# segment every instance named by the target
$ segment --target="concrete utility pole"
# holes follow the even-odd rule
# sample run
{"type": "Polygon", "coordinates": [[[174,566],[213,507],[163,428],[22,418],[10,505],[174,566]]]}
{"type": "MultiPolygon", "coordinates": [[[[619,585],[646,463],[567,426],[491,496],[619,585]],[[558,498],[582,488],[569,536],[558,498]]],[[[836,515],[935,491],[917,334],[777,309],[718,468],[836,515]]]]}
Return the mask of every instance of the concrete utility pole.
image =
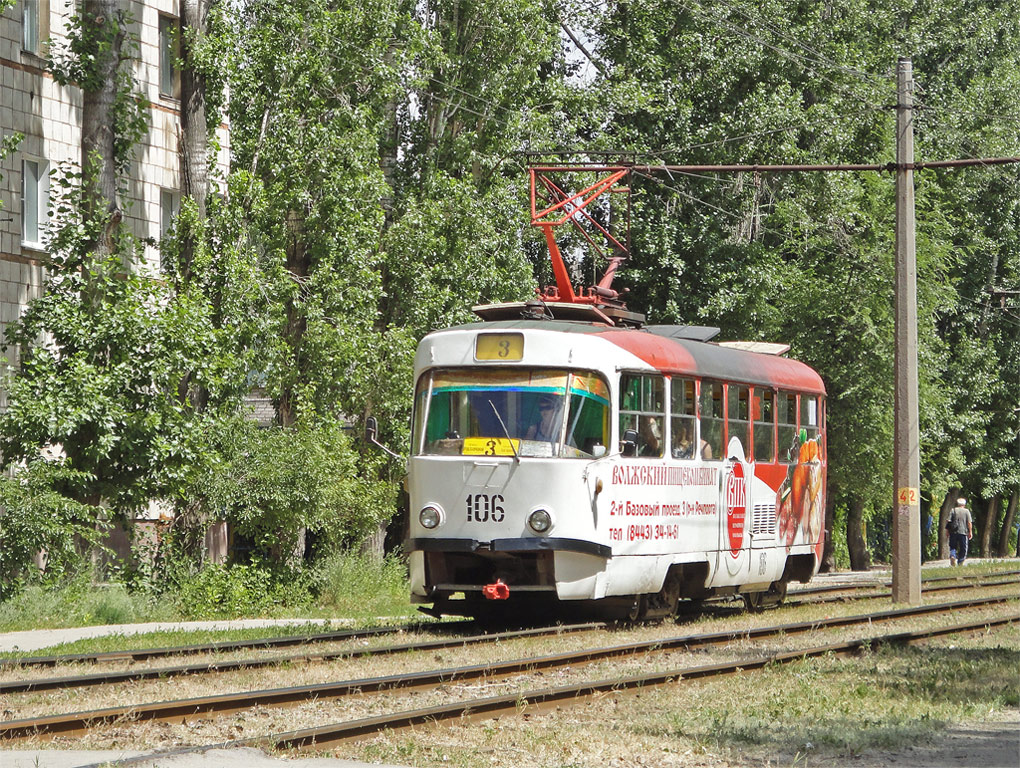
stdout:
{"type": "Polygon", "coordinates": [[[892,598],[895,603],[919,604],[921,600],[920,554],[919,431],[918,400],[916,268],[915,239],[915,208],[913,182],[912,67],[910,58],[900,58],[897,69],[898,92],[896,134],[897,141],[896,202],[895,318],[894,481],[893,554],[892,598]]]}

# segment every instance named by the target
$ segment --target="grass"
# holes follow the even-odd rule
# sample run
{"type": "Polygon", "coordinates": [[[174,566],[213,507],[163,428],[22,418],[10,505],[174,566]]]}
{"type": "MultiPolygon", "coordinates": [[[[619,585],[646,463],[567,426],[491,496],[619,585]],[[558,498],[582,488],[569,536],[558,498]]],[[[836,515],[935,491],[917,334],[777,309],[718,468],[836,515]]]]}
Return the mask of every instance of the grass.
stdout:
{"type": "Polygon", "coordinates": [[[121,584],[101,585],[91,584],[88,579],[79,578],[54,587],[29,586],[16,596],[0,604],[0,631],[4,632],[25,630],[171,620],[178,616],[167,604],[151,600],[148,596],[131,593],[121,584]]]}
{"type": "Polygon", "coordinates": [[[887,753],[924,747],[939,738],[950,724],[995,719],[996,713],[1019,707],[1020,627],[1014,626],[985,634],[950,638],[915,647],[890,647],[852,658],[825,657],[727,677],[648,689],[632,694],[607,694],[593,701],[558,711],[421,730],[412,735],[389,734],[336,756],[353,759],[431,766],[501,766],[521,768],[544,766],[771,766],[840,764],[863,755],[873,756],[870,764],[883,763],[887,753]]]}
{"type": "Polygon", "coordinates": [[[771,751],[819,749],[834,755],[851,756],[870,750],[893,748],[913,744],[954,721],[983,716],[996,709],[1017,706],[1016,673],[1020,659],[1017,631],[1013,630],[1012,647],[978,647],[965,649],[940,647],[886,648],[850,661],[833,657],[765,671],[737,697],[711,695],[707,700],[713,704],[671,715],[652,729],[653,733],[715,748],[748,746],[771,751]]]}
{"type": "Polygon", "coordinates": [[[408,617],[416,614],[409,602],[406,570],[401,560],[392,556],[382,561],[355,553],[344,553],[311,566],[292,580],[278,578],[273,582],[265,573],[249,566],[208,568],[170,593],[155,595],[141,591],[129,591],[123,584],[95,585],[85,575],[52,587],[33,585],[0,605],[0,632],[160,621],[180,621],[201,619],[266,618],[297,618],[330,619],[338,617],[363,622],[373,621],[378,616],[408,617]]]}
{"type": "Polygon", "coordinates": [[[316,573],[317,607],[324,612],[355,619],[367,619],[377,616],[405,616],[415,613],[409,602],[409,587],[406,567],[399,558],[391,556],[381,562],[368,556],[352,553],[344,556],[331,558],[321,565],[316,573]]]}

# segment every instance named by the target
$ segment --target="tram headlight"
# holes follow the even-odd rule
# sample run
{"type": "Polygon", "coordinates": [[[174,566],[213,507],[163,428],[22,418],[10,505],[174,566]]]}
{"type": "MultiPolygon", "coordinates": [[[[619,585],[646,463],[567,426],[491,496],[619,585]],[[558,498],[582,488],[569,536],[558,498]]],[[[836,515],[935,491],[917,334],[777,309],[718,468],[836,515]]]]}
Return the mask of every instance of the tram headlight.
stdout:
{"type": "Polygon", "coordinates": [[[540,534],[548,532],[552,526],[552,518],[549,512],[544,509],[540,508],[531,512],[527,520],[529,527],[535,532],[540,534]]]}
{"type": "Polygon", "coordinates": [[[430,530],[438,527],[442,521],[443,516],[441,511],[437,506],[431,505],[427,505],[420,510],[419,515],[419,522],[425,528],[430,530]]]}

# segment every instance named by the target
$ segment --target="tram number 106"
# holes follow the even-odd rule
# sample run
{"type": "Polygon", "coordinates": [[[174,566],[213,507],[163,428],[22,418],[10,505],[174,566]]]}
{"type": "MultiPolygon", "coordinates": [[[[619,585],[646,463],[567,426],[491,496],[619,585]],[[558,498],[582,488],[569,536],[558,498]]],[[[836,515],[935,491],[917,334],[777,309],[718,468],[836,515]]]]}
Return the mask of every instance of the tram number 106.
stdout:
{"type": "Polygon", "coordinates": [[[467,522],[486,522],[490,521],[499,523],[505,519],[505,510],[500,504],[506,500],[499,494],[490,495],[486,494],[467,495],[467,522]]]}

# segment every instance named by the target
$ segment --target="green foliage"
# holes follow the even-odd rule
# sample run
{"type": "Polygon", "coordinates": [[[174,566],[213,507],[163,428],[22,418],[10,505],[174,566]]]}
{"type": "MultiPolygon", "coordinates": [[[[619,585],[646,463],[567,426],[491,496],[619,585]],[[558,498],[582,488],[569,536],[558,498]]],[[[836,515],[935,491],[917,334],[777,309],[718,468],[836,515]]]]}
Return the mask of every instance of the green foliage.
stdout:
{"type": "Polygon", "coordinates": [[[381,560],[375,557],[350,551],[342,551],[328,556],[316,565],[312,577],[312,585],[320,607],[337,615],[349,617],[367,617],[400,615],[409,612],[407,567],[399,555],[391,555],[381,560]]]}
{"type": "Polygon", "coordinates": [[[174,617],[167,605],[152,600],[150,595],[131,592],[121,584],[109,583],[98,585],[90,570],[84,569],[74,574],[62,574],[60,578],[46,584],[34,583],[0,603],[0,628],[4,631],[16,631],[54,627],[85,626],[164,620],[174,617]]]}
{"type": "MultiPolygon", "coordinates": [[[[628,147],[654,162],[883,162],[894,158],[894,79],[890,77],[897,55],[912,54],[920,108],[915,113],[917,158],[1014,156],[1020,153],[1009,89],[1016,82],[1017,2],[982,9],[962,2],[882,10],[859,0],[831,4],[719,4],[609,3],[604,10],[582,9],[575,24],[585,23],[601,66],[590,91],[605,107],[594,141],[602,148],[628,147]]],[[[819,369],[828,389],[830,488],[842,503],[861,498],[874,522],[889,516],[892,454],[892,179],[874,174],[765,174],[759,176],[657,176],[635,179],[634,256],[621,277],[632,289],[632,305],[659,320],[720,325],[727,337],[789,340],[794,355],[819,369]]],[[[1014,166],[923,174],[916,176],[920,391],[923,484],[938,501],[950,485],[979,488],[982,495],[1002,493],[1020,482],[1020,412],[1015,411],[1020,339],[1008,308],[992,309],[987,290],[1019,286],[1016,239],[1020,195],[1014,166]]]]}
{"type": "Polygon", "coordinates": [[[299,573],[275,573],[270,569],[256,565],[212,565],[202,569],[197,575],[181,583],[175,596],[180,611],[183,616],[194,619],[226,618],[268,615],[280,606],[299,606],[308,601],[308,594],[306,586],[299,573]]]}
{"type": "MultiPolygon", "coordinates": [[[[895,155],[892,66],[902,51],[912,52],[921,108],[915,112],[918,158],[1019,154],[1015,109],[1020,51],[1018,0],[984,8],[959,0],[883,9],[863,0],[817,3],[549,3],[539,0],[425,1],[373,0],[351,7],[319,0],[271,0],[231,7],[215,2],[205,36],[183,29],[187,62],[205,83],[208,131],[217,127],[228,89],[233,171],[201,220],[188,200],[161,245],[161,281],[147,276],[140,245],[82,195],[90,170],[61,173],[47,291],[7,333],[22,351],[0,427],[0,449],[8,466],[25,459],[44,493],[126,509],[164,498],[180,512],[154,560],[134,576],[136,589],[158,594],[192,579],[197,611],[238,611],[250,589],[253,609],[276,602],[274,577],[255,570],[196,572],[201,535],[209,520],[227,518],[263,561],[287,562],[305,530],[326,550],[354,543],[394,512],[396,465],[374,453],[361,455],[339,424],[378,415],[384,443],[407,445],[414,344],[430,330],[469,320],[475,303],[525,298],[548,270],[541,240],[527,225],[523,150],[604,150],[656,162],[889,162],[895,155]],[[255,387],[272,401],[278,426],[264,431],[239,421],[241,399],[255,387]],[[39,450],[59,443],[79,481],[72,487],[33,468],[39,450]],[[588,44],[595,65],[580,64],[575,46],[560,34],[563,20],[588,44]]],[[[727,337],[789,341],[794,355],[819,369],[828,387],[830,480],[841,526],[849,503],[860,502],[873,532],[882,529],[891,498],[893,178],[863,174],[634,176],[632,259],[620,274],[632,307],[656,321],[719,324],[727,337]]],[[[917,173],[919,338],[923,483],[933,500],[955,485],[989,498],[1020,484],[1020,341],[1013,306],[994,303],[988,290],[1020,288],[1020,187],[1013,167],[917,173]]],[[[74,14],[65,48],[55,47],[50,65],[56,81],[98,91],[117,72],[113,127],[119,171],[144,133],[147,106],[125,79],[135,50],[124,13],[99,20],[74,14]]],[[[335,564],[316,573],[323,595],[339,593],[349,574],[335,564]]],[[[588,254],[570,265],[586,281],[601,266],[588,254]]],[[[568,234],[567,253],[584,243],[568,234]]]]}
{"type": "Polygon", "coordinates": [[[3,456],[7,462],[30,458],[51,443],[59,443],[68,457],[68,466],[90,478],[81,490],[83,499],[107,499],[119,506],[136,508],[156,496],[174,494],[188,475],[201,466],[208,418],[188,407],[188,398],[176,389],[185,372],[197,368],[215,346],[201,307],[168,293],[166,286],[136,273],[120,274],[121,256],[114,256],[104,262],[92,262],[80,272],[57,272],[50,278],[43,296],[32,302],[18,323],[8,328],[8,340],[22,346],[20,365],[10,381],[8,410],[0,417],[3,456]],[[91,305],[81,302],[82,293],[92,293],[91,305]],[[34,344],[35,338],[49,338],[46,344],[34,344]]]}
{"type": "Polygon", "coordinates": [[[88,548],[98,544],[108,524],[97,518],[98,509],[71,498],[76,490],[91,480],[85,473],[71,469],[64,462],[44,460],[40,458],[23,467],[16,467],[11,474],[0,474],[0,561],[0,600],[8,599],[29,583],[51,583],[67,578],[89,565],[88,548]],[[33,559],[39,553],[44,553],[46,569],[40,572],[33,559]]]}
{"type": "Polygon", "coordinates": [[[198,500],[206,516],[229,520],[236,533],[252,541],[253,556],[282,561],[291,560],[304,530],[314,534],[333,547],[344,541],[357,541],[390,515],[395,504],[394,489],[388,483],[366,479],[358,473],[358,459],[342,426],[336,423],[300,424],[294,428],[274,427],[262,430],[252,421],[236,420],[217,434],[215,445],[220,461],[192,487],[189,497],[198,500]]]}
{"type": "Polygon", "coordinates": [[[233,16],[226,3],[214,2],[209,9],[205,34],[200,34],[194,27],[186,27],[180,31],[184,39],[182,48],[187,50],[186,61],[179,64],[188,67],[200,75],[204,88],[207,129],[211,137],[221,123],[227,102],[228,81],[235,65],[232,59],[236,42],[236,31],[232,26],[233,16]]]}

